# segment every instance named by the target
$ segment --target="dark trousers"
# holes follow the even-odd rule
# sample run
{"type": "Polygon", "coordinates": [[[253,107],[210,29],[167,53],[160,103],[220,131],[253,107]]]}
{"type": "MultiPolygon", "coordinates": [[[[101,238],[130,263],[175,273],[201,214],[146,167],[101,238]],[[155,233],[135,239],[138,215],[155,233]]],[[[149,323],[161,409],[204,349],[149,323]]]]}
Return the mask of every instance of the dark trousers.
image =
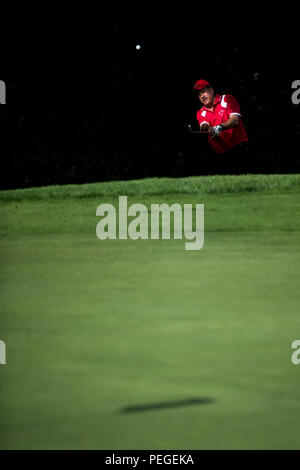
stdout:
{"type": "Polygon", "coordinates": [[[229,150],[223,153],[217,154],[210,148],[208,153],[208,158],[210,162],[210,168],[209,172],[212,174],[238,174],[253,173],[255,169],[248,142],[242,142],[229,150]]]}

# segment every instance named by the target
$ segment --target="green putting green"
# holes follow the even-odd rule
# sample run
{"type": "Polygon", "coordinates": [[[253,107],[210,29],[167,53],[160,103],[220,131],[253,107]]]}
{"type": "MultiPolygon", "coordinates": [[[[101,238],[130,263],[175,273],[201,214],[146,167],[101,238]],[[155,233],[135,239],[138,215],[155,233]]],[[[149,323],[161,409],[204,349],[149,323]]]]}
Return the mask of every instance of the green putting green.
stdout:
{"type": "MultiPolygon", "coordinates": [[[[198,251],[184,251],[184,240],[99,240],[96,236],[96,207],[103,202],[119,204],[116,193],[84,196],[64,193],[62,197],[30,197],[20,197],[20,192],[0,195],[1,227],[1,305],[0,338],[5,341],[7,349],[7,365],[0,365],[0,448],[9,449],[299,449],[300,367],[291,363],[291,343],[300,337],[300,187],[281,187],[276,187],[250,191],[180,192],[133,194],[128,198],[129,204],[140,202],[150,207],[150,203],[201,203],[205,205],[205,247],[198,251]]],[[[120,194],[126,195],[126,184],[120,194]]]]}

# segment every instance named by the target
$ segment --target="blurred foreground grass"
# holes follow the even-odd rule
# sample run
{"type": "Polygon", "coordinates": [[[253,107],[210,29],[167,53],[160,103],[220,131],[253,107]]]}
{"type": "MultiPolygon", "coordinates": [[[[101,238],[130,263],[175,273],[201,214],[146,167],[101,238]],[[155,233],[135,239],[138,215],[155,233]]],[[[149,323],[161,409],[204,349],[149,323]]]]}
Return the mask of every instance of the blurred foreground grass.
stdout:
{"type": "Polygon", "coordinates": [[[299,175],[264,176],[256,177],[208,177],[166,181],[166,193],[158,182],[135,182],[139,192],[130,195],[131,182],[101,183],[87,187],[39,188],[1,193],[0,204],[1,225],[1,306],[0,337],[7,343],[7,364],[0,367],[0,448],[8,449],[299,449],[299,412],[300,367],[291,363],[291,342],[300,338],[300,219],[299,175]],[[100,203],[109,202],[117,206],[119,194],[128,196],[128,204],[139,202],[150,207],[151,203],[203,203],[205,207],[205,242],[202,251],[186,252],[182,240],[97,240],[95,231],[97,222],[96,209],[100,203]],[[189,400],[195,400],[192,406],[171,406],[189,400]],[[217,181],[219,189],[212,191],[212,181],[217,181]],[[235,191],[241,182],[247,190],[235,191]],[[123,412],[130,407],[140,409],[135,412],[123,412]],[[178,193],[173,185],[187,189],[178,193]],[[170,405],[155,409],[162,402],[170,405]]]}

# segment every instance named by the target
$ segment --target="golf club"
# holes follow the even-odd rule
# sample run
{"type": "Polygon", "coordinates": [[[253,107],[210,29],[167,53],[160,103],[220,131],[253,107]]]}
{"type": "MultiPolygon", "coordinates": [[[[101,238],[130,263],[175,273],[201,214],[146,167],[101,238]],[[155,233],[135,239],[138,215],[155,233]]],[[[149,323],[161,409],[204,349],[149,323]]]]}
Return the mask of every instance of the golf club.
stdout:
{"type": "Polygon", "coordinates": [[[208,131],[200,131],[202,130],[196,131],[192,130],[192,126],[188,124],[187,126],[186,126],[190,133],[203,134],[208,134],[208,131]]]}

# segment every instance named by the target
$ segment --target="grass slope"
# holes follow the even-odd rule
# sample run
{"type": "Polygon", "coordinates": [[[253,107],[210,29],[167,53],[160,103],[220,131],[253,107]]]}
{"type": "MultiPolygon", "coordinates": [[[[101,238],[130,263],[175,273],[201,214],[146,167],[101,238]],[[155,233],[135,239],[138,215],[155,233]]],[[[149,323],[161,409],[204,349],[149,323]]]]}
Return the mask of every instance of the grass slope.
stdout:
{"type": "Polygon", "coordinates": [[[18,201],[26,199],[31,200],[44,200],[66,198],[80,198],[106,196],[118,196],[124,194],[130,196],[180,194],[202,194],[237,193],[258,191],[283,190],[299,190],[300,186],[300,175],[296,174],[254,175],[253,174],[236,176],[230,175],[219,175],[203,176],[180,178],[152,178],[136,180],[104,182],[90,184],[72,185],[60,185],[34,188],[19,189],[0,191],[0,200],[5,201],[18,201]]]}

